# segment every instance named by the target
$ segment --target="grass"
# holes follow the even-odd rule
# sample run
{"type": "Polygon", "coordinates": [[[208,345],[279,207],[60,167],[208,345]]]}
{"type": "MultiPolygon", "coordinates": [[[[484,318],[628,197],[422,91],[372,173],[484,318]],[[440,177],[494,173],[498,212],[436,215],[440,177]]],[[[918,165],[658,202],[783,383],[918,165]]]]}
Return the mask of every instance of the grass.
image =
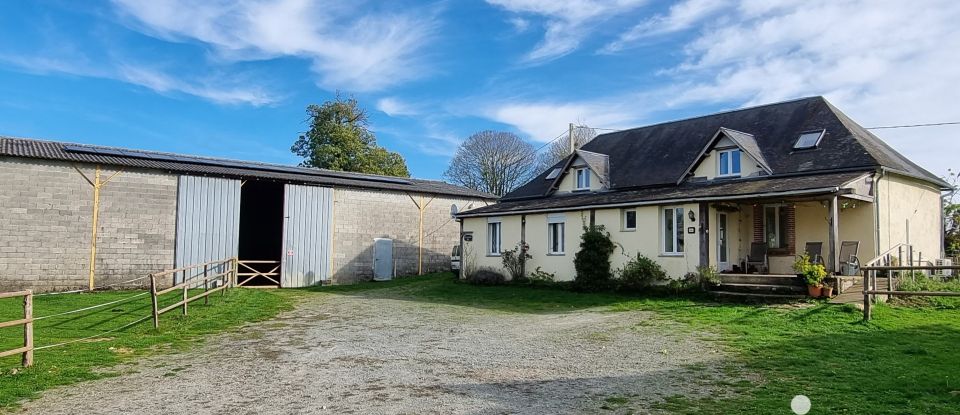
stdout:
{"type": "MultiPolygon", "coordinates": [[[[20,355],[0,358],[0,408],[15,406],[19,400],[36,397],[39,392],[58,386],[114,375],[116,371],[106,369],[133,358],[161,352],[176,350],[195,345],[204,335],[229,329],[247,322],[268,318],[289,307],[289,297],[268,291],[240,289],[230,291],[223,297],[218,293],[211,295],[210,305],[204,305],[202,299],[188,305],[188,317],[181,316],[179,309],[171,311],[161,317],[160,330],[154,330],[150,320],[107,334],[103,337],[35,352],[35,365],[30,368],[20,368],[20,355]]],[[[39,347],[87,337],[118,328],[150,314],[150,296],[144,295],[128,302],[104,307],[87,312],[36,321],[34,326],[35,346],[39,347]]],[[[127,291],[72,294],[34,297],[34,316],[39,317],[126,298],[139,293],[127,291]]],[[[0,299],[0,321],[22,318],[22,298],[0,299]]],[[[22,346],[22,328],[12,327],[0,329],[0,349],[6,350],[22,346]]],[[[160,307],[176,302],[180,293],[171,293],[161,297],[160,307]]]]}
{"type": "MultiPolygon", "coordinates": [[[[667,399],[659,409],[678,414],[789,414],[790,400],[797,395],[806,395],[813,401],[811,414],[843,413],[847,414],[956,413],[960,404],[960,310],[952,308],[876,306],[873,322],[863,324],[861,312],[850,306],[815,303],[802,307],[719,304],[703,299],[633,297],[614,294],[582,294],[557,289],[510,286],[479,287],[457,282],[448,274],[402,279],[389,282],[318,288],[313,291],[351,295],[380,296],[522,313],[557,313],[592,307],[604,307],[612,311],[646,310],[656,312],[662,319],[681,323],[680,330],[710,331],[717,334],[729,357],[718,363],[729,376],[710,385],[725,393],[713,398],[693,400],[678,396],[667,399]]],[[[622,404],[618,396],[615,402],[605,402],[610,407],[622,404]]]]}

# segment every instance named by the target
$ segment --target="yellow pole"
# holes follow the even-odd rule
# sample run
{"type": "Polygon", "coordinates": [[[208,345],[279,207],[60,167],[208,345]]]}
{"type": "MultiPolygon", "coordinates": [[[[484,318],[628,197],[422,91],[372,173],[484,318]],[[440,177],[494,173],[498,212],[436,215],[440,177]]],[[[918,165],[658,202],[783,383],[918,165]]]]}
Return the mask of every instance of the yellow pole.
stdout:
{"type": "Polygon", "coordinates": [[[419,215],[419,232],[418,255],[418,275],[423,275],[422,269],[423,249],[423,223],[424,207],[423,196],[421,193],[420,198],[420,202],[418,203],[419,215]]]}
{"type": "Polygon", "coordinates": [[[94,285],[96,250],[100,196],[101,182],[101,169],[99,165],[96,165],[95,177],[93,185],[94,190],[92,220],[91,245],[89,269],[89,289],[94,290],[94,285]]]}

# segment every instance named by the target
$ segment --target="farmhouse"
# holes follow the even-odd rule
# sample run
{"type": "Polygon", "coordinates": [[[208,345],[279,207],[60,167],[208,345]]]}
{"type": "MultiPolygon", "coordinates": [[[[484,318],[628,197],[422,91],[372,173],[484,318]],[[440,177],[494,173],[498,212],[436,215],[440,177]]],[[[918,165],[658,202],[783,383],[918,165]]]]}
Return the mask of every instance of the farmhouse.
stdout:
{"type": "Polygon", "coordinates": [[[458,243],[459,227],[451,216],[451,209],[467,210],[493,202],[493,196],[437,181],[366,175],[281,165],[18,138],[0,138],[0,291],[27,288],[43,291],[107,286],[167,269],[233,257],[240,259],[241,283],[260,286],[300,287],[324,283],[346,283],[373,278],[375,267],[379,277],[449,270],[451,249],[458,243]]]}
{"type": "Polygon", "coordinates": [[[500,253],[526,243],[532,257],[525,266],[528,273],[536,269],[555,274],[558,280],[572,279],[575,274],[573,262],[585,224],[603,225],[618,247],[611,260],[614,270],[639,253],[654,259],[675,279],[704,266],[714,266],[725,272],[791,274],[796,254],[812,250],[832,272],[856,272],[854,267],[888,251],[909,250],[919,262],[943,258],[941,194],[948,184],[909,160],[819,96],[602,134],[518,189],[504,196],[497,204],[462,212],[464,269],[481,267],[502,268],[500,253]]]}

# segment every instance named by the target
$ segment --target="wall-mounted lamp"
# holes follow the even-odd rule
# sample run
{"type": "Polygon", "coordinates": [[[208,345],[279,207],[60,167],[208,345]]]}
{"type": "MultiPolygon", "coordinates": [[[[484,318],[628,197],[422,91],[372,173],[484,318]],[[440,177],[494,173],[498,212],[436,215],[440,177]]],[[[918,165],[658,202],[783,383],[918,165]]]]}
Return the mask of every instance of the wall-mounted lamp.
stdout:
{"type": "Polygon", "coordinates": [[[689,210],[688,213],[688,217],[692,223],[696,221],[696,217],[694,212],[693,210],[689,210]]]}

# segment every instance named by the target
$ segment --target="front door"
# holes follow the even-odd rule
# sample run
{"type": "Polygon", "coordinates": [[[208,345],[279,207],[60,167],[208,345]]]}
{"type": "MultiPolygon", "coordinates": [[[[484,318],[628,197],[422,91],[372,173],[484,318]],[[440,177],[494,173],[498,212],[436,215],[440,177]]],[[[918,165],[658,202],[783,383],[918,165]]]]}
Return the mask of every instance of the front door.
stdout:
{"type": "Polygon", "coordinates": [[[730,266],[728,257],[729,253],[728,240],[727,215],[726,213],[718,213],[717,227],[718,261],[718,270],[723,271],[729,270],[730,266]]]}

